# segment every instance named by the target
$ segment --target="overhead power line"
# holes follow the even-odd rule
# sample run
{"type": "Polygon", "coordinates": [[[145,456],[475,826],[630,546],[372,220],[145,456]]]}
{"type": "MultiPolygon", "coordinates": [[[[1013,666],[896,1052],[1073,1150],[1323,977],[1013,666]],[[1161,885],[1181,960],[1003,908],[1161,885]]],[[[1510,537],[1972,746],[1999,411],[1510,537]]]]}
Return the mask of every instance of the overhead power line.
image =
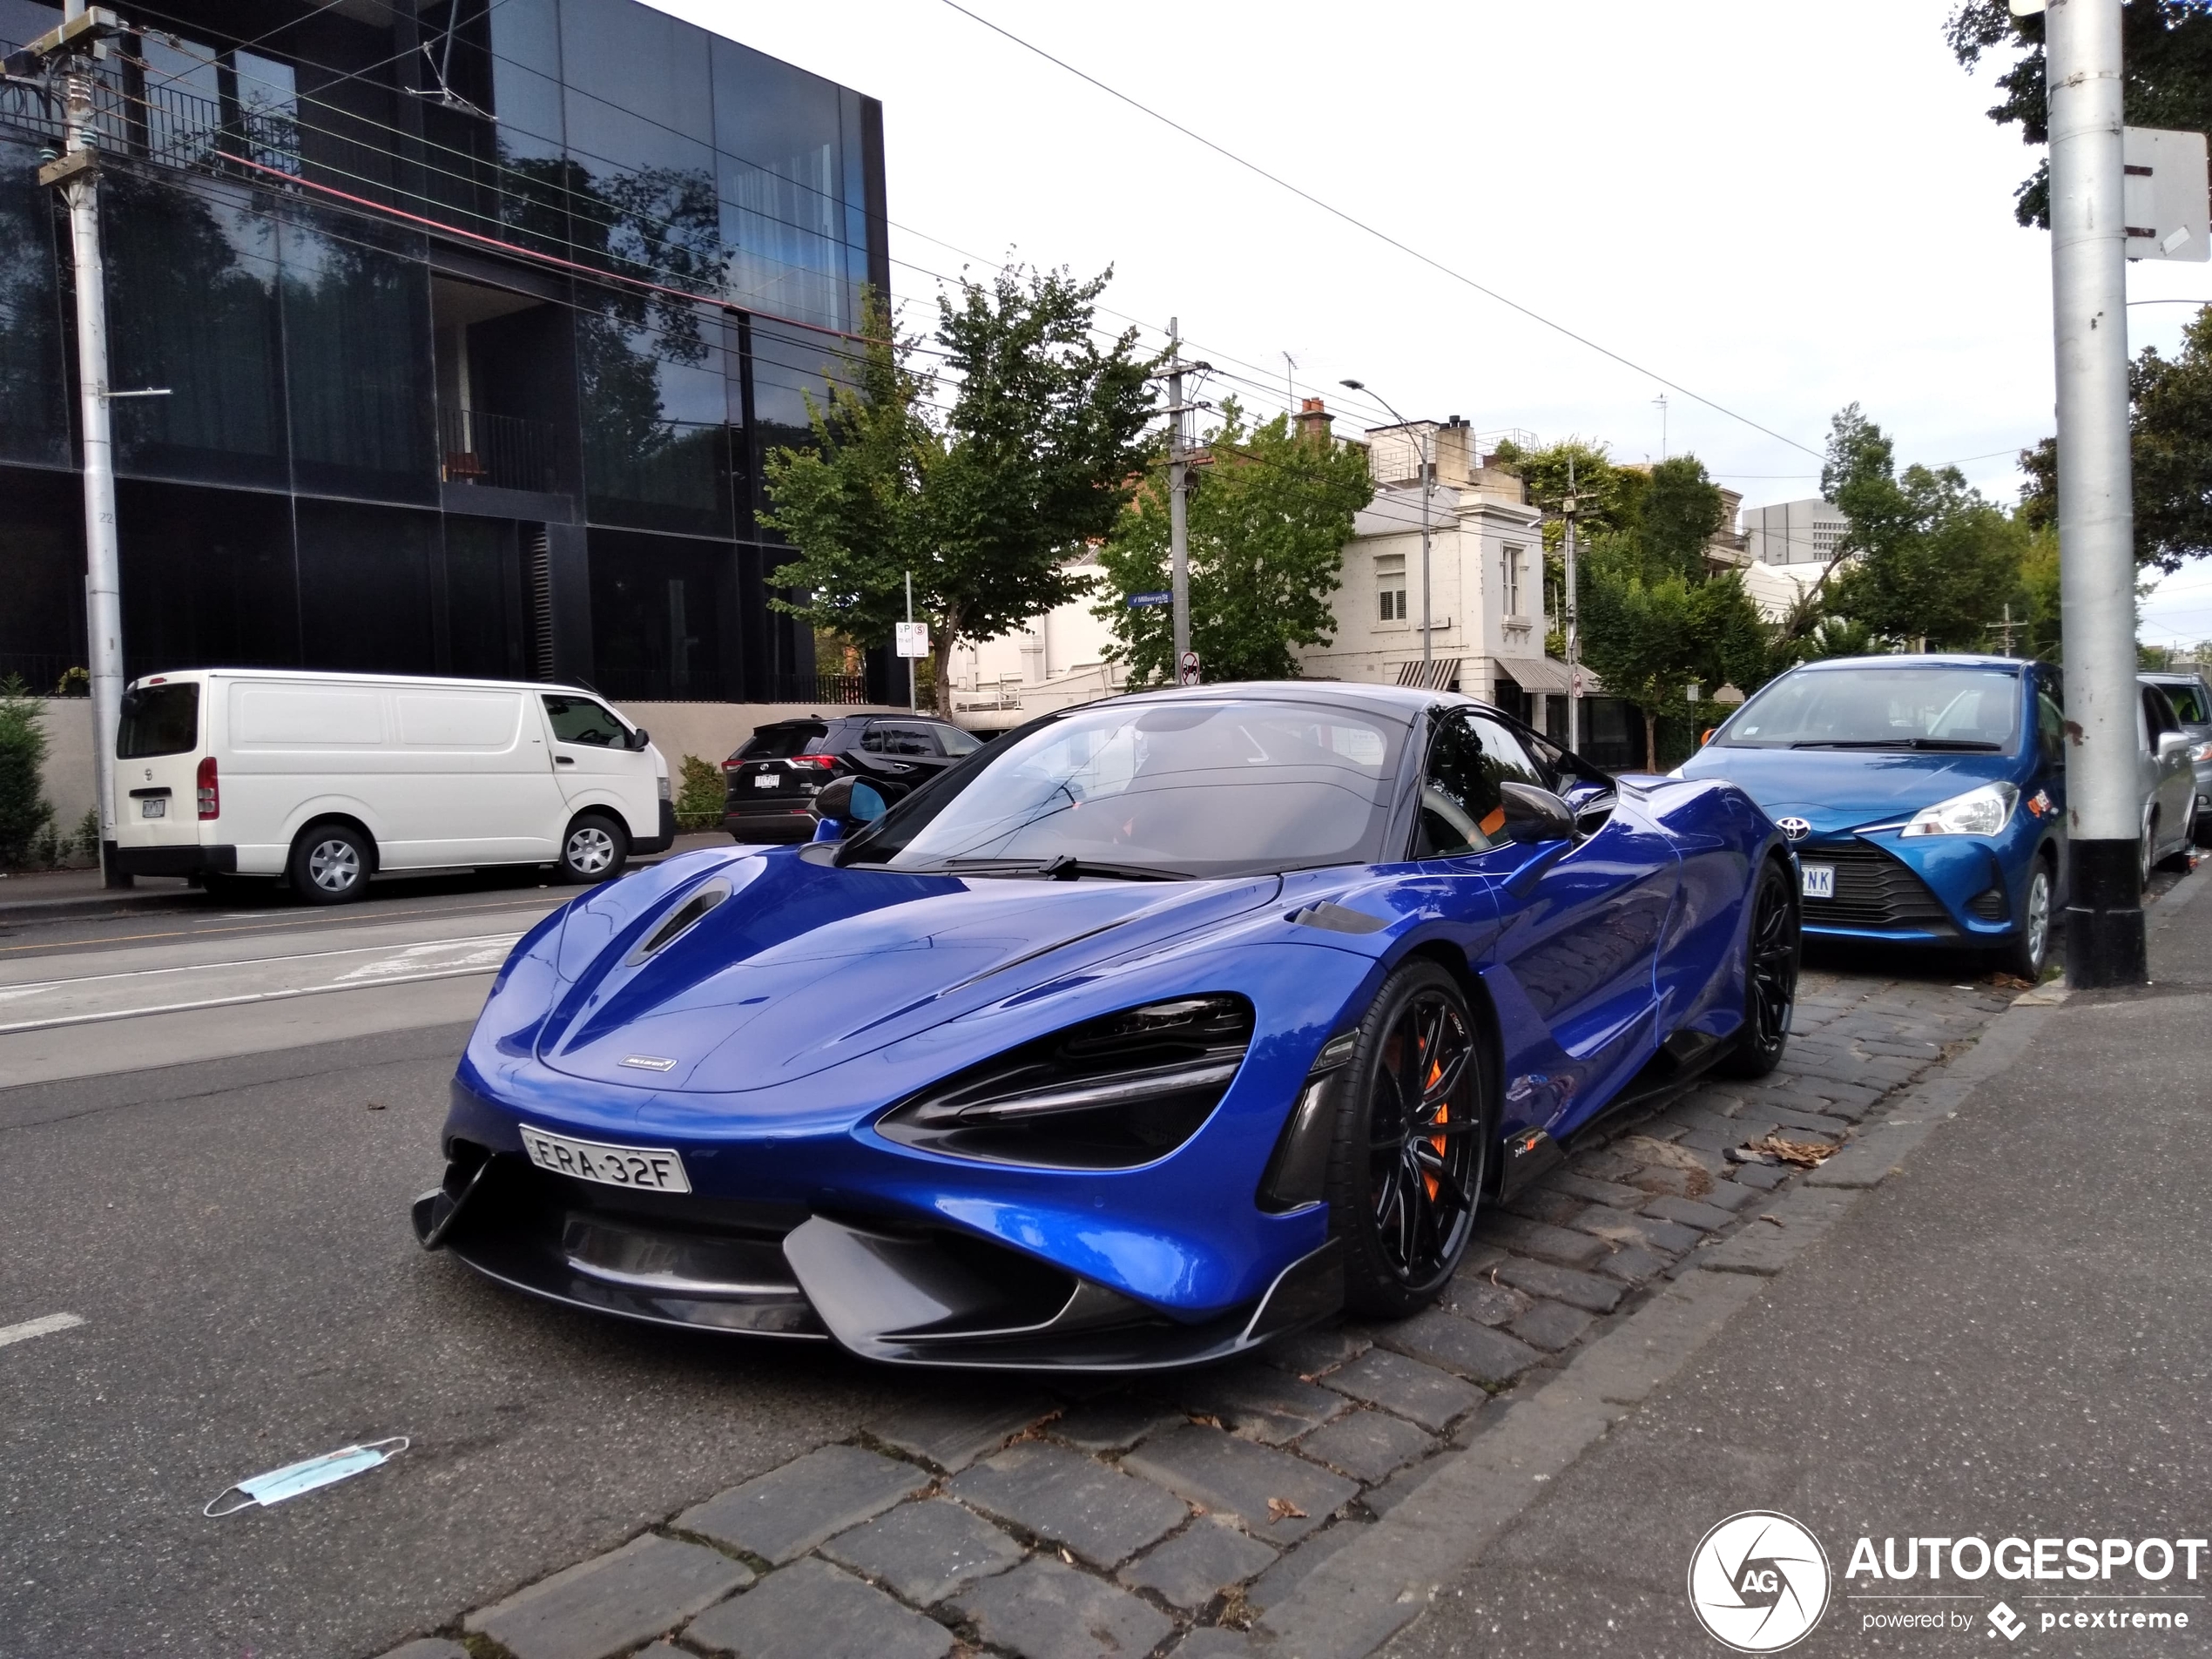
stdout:
{"type": "Polygon", "coordinates": [[[1449,278],[1548,328],[1729,418],[1811,455],[1823,453],[1660,374],[1511,298],[1223,145],[960,3],[960,0],[941,0],[950,9],[1237,165],[1449,278]]]}

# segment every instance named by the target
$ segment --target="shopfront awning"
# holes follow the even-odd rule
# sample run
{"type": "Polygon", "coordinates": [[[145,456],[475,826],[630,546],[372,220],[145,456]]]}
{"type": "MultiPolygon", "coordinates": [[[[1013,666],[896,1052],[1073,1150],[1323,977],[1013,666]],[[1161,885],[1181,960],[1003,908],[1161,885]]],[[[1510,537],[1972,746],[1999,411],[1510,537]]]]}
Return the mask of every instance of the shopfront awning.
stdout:
{"type": "Polygon", "coordinates": [[[1448,690],[1460,677],[1461,659],[1458,658],[1436,658],[1426,662],[1416,661],[1400,664],[1397,682],[1399,686],[1440,691],[1448,690]]]}
{"type": "MultiPolygon", "coordinates": [[[[1567,695],[1570,689],[1569,672],[1567,664],[1543,656],[1536,658],[1494,658],[1496,670],[1511,679],[1526,693],[1567,695]]],[[[1585,666],[1581,671],[1582,696],[1588,697],[1603,694],[1596,677],[1585,666]]]]}

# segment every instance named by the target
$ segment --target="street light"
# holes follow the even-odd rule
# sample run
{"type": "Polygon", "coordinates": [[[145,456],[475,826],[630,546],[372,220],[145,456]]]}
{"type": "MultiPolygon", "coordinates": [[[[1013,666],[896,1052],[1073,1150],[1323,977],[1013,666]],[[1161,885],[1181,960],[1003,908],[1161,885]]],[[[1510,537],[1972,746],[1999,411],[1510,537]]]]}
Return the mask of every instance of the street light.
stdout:
{"type": "MultiPolygon", "coordinates": [[[[1425,435],[1420,443],[1421,525],[1421,575],[1422,611],[1421,631],[1422,660],[1425,666],[1432,661],[1430,564],[1430,503],[1433,478],[1433,467],[1428,438],[1425,435]]],[[[1403,428],[1412,426],[1387,400],[1357,379],[1344,379],[1339,383],[1346,388],[1372,395],[1403,428]]]]}

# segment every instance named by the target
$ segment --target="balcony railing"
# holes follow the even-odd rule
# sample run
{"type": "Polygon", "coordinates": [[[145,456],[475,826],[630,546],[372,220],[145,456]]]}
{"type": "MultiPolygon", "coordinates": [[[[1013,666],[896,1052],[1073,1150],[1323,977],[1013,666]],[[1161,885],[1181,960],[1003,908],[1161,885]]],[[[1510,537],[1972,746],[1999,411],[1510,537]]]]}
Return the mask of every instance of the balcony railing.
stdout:
{"type": "Polygon", "coordinates": [[[516,490],[550,493],[558,489],[555,426],[551,422],[462,408],[442,408],[440,415],[443,476],[448,483],[482,485],[516,490]]]}

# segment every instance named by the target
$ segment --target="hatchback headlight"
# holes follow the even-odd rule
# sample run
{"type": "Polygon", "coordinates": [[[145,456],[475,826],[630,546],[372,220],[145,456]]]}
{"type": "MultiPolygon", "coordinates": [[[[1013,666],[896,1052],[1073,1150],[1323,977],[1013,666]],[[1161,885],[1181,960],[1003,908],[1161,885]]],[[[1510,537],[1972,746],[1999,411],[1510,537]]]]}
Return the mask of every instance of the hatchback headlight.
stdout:
{"type": "Polygon", "coordinates": [[[2188,757],[2192,763],[2201,764],[2209,761],[2212,761],[2212,742],[2205,742],[2192,745],[2188,751],[2188,757]]]}
{"type": "Polygon", "coordinates": [[[1252,1005],[1240,995],[1215,994],[1167,1000],[1105,1016],[1028,1044],[923,1090],[877,1121],[877,1132],[900,1143],[954,1156],[1042,1167],[1104,1169],[1135,1167],[1162,1157],[1194,1134],[1221,1099],[1242,1062],[1254,1030],[1252,1005]]]}
{"type": "Polygon", "coordinates": [[[1919,811],[1901,832],[1905,837],[1948,834],[1996,835],[2007,825],[2019,799],[2019,790],[2008,782],[1987,784],[1919,811]]]}

